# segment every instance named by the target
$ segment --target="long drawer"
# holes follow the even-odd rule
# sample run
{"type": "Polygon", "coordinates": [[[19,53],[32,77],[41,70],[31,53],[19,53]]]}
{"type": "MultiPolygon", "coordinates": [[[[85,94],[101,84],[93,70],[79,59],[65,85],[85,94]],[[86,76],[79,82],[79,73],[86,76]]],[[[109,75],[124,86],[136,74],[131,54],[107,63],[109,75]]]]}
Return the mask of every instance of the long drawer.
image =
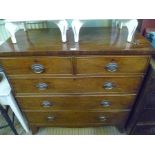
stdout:
{"type": "Polygon", "coordinates": [[[74,78],[59,78],[61,77],[55,78],[31,78],[27,79],[15,78],[10,80],[13,87],[16,93],[42,93],[40,94],[46,93],[44,94],[51,93],[136,93],[138,90],[143,76],[135,76],[131,77],[90,77],[84,78],[86,77],[74,78]]]}
{"type": "Polygon", "coordinates": [[[147,56],[101,56],[99,57],[90,56],[86,57],[77,57],[77,74],[107,74],[128,73],[144,73],[146,70],[149,63],[149,57],[147,56]]]}
{"type": "Polygon", "coordinates": [[[51,57],[44,56],[40,57],[20,57],[12,58],[14,57],[8,58],[0,58],[0,65],[2,65],[8,75],[12,75],[29,74],[72,74],[72,65],[71,58],[69,57],[51,57]]]}
{"type": "Polygon", "coordinates": [[[136,95],[110,95],[112,96],[106,95],[62,95],[64,96],[61,95],[57,96],[38,96],[40,97],[34,96],[18,96],[17,99],[19,104],[23,111],[24,110],[40,110],[44,111],[51,110],[106,110],[127,109],[131,109],[132,106],[134,102],[135,96],[136,95]]]}
{"type": "Polygon", "coordinates": [[[129,111],[121,112],[83,112],[79,111],[75,112],[60,112],[56,111],[58,112],[27,112],[25,113],[30,123],[39,124],[56,125],[60,125],[62,126],[66,124],[74,125],[81,124],[119,124],[123,122],[127,119],[129,111]]]}

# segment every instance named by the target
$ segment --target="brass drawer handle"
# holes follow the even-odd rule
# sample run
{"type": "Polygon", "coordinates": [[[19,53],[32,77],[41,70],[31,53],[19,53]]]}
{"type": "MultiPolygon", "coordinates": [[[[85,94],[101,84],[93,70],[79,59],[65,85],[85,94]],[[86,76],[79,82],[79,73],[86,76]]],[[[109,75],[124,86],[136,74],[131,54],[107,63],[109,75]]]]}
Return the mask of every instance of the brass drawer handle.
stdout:
{"type": "Polygon", "coordinates": [[[117,71],[118,67],[118,64],[113,62],[109,63],[108,63],[105,68],[106,68],[106,70],[110,72],[114,72],[117,71]]]}
{"type": "Polygon", "coordinates": [[[47,119],[49,121],[54,121],[55,117],[56,116],[48,116],[47,119]]]}
{"type": "Polygon", "coordinates": [[[105,116],[100,116],[99,119],[101,121],[106,121],[107,119],[107,117],[105,116]]]}
{"type": "Polygon", "coordinates": [[[53,104],[51,102],[47,101],[43,101],[42,103],[42,107],[47,108],[51,107],[53,104]]]}
{"type": "Polygon", "coordinates": [[[104,89],[109,90],[113,89],[115,86],[116,85],[112,82],[105,82],[103,86],[104,89]]]}
{"type": "Polygon", "coordinates": [[[36,89],[37,88],[40,90],[46,90],[48,88],[48,84],[44,83],[39,83],[36,85],[36,89]]]}
{"type": "Polygon", "coordinates": [[[40,64],[33,64],[31,67],[32,71],[35,73],[40,74],[38,73],[43,73],[44,71],[44,66],[40,64]]]}
{"type": "Polygon", "coordinates": [[[112,104],[107,100],[103,100],[101,103],[102,106],[104,107],[108,107],[112,104]]]}

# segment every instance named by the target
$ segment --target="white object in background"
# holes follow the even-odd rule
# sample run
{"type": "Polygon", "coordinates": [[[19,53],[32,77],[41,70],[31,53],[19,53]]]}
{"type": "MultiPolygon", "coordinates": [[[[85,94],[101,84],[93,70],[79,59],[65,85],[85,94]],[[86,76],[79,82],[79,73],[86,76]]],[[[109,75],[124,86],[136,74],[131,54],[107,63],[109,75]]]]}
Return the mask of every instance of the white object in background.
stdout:
{"type": "Polygon", "coordinates": [[[68,26],[68,22],[65,20],[60,20],[55,22],[56,24],[59,28],[61,33],[62,41],[62,42],[66,42],[67,40],[67,34],[68,26]]]}
{"type": "Polygon", "coordinates": [[[18,27],[16,24],[12,23],[8,23],[10,22],[6,23],[5,22],[5,27],[9,32],[11,36],[12,43],[17,43],[17,42],[15,35],[16,31],[17,33],[18,27]]]}
{"type": "Polygon", "coordinates": [[[72,26],[72,30],[74,35],[74,40],[75,42],[79,42],[79,33],[81,28],[84,23],[83,21],[77,20],[73,20],[71,26],[72,26]]]}
{"type": "MultiPolygon", "coordinates": [[[[7,29],[11,36],[12,43],[17,43],[16,36],[15,38],[15,33],[20,29],[17,24],[17,23],[14,22],[18,22],[20,21],[15,21],[7,20],[5,24],[5,28],[7,29]]],[[[56,24],[60,30],[61,34],[62,42],[66,42],[67,41],[66,32],[67,34],[68,24],[66,20],[59,20],[54,22],[56,23],[56,24]]],[[[24,21],[20,24],[22,25],[22,30],[23,28],[25,32],[27,30],[26,27],[26,21],[24,21]]]]}
{"type": "MultiPolygon", "coordinates": [[[[5,28],[7,29],[11,36],[12,43],[17,43],[16,36],[15,38],[15,33],[20,29],[17,24],[18,23],[12,23],[11,21],[7,21],[5,24],[5,28]]],[[[27,30],[26,27],[26,22],[22,22],[21,24],[22,26],[22,30],[23,28],[25,32],[27,30]]]]}
{"type": "Polygon", "coordinates": [[[22,126],[24,128],[27,133],[29,133],[29,129],[27,123],[20,110],[16,102],[14,97],[11,92],[11,88],[9,83],[4,73],[5,72],[0,71],[0,79],[1,77],[0,82],[0,103],[2,106],[9,105],[12,110],[22,126]]]}
{"type": "Polygon", "coordinates": [[[121,29],[124,27],[122,26],[126,26],[128,30],[128,33],[127,42],[132,42],[133,36],[135,32],[138,25],[138,20],[137,19],[134,19],[130,20],[116,20],[112,21],[112,24],[116,26],[119,26],[120,30],[121,29]]]}

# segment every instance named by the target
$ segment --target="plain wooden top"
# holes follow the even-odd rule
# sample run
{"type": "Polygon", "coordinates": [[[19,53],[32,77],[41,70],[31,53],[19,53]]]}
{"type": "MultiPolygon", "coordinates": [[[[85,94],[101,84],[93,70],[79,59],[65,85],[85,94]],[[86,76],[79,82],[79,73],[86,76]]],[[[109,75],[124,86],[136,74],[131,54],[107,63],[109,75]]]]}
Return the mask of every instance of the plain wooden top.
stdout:
{"type": "Polygon", "coordinates": [[[61,37],[59,29],[55,28],[48,29],[28,30],[26,33],[22,30],[16,32],[17,44],[12,44],[10,38],[4,43],[0,47],[0,56],[11,56],[42,55],[79,55],[77,54],[84,55],[109,55],[113,54],[134,55],[147,55],[154,54],[155,50],[151,46],[149,42],[142,36],[138,33],[135,34],[135,40],[134,38],[135,43],[127,43],[127,31],[126,27],[121,30],[109,28],[82,28],[80,32],[80,38],[79,43],[74,43],[72,30],[68,30],[67,34],[68,40],[65,44],[61,42],[61,37]]]}

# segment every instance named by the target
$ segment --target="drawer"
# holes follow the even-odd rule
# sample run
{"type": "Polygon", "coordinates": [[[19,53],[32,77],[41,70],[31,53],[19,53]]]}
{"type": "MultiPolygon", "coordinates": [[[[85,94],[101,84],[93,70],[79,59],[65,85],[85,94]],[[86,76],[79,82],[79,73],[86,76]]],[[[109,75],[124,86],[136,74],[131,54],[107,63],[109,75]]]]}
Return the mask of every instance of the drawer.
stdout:
{"type": "Polygon", "coordinates": [[[149,57],[147,56],[106,56],[94,57],[88,56],[90,57],[77,57],[77,74],[113,74],[126,73],[124,74],[133,73],[145,73],[146,70],[149,63],[149,57]]]}
{"type": "Polygon", "coordinates": [[[38,93],[42,94],[53,93],[57,94],[58,93],[135,93],[138,91],[142,78],[142,76],[136,76],[134,77],[101,77],[75,78],[60,78],[62,77],[56,78],[28,78],[30,79],[15,78],[10,80],[13,87],[16,93],[38,93]]]}
{"type": "Polygon", "coordinates": [[[85,124],[119,124],[125,122],[128,116],[128,113],[130,112],[77,112],[79,111],[73,112],[60,112],[56,111],[58,112],[27,112],[25,113],[28,119],[31,124],[39,124],[56,125],[64,125],[68,124],[72,125],[85,124]]]}
{"type": "Polygon", "coordinates": [[[2,65],[3,66],[5,70],[8,75],[12,75],[29,74],[72,74],[72,70],[71,59],[70,57],[49,57],[43,56],[45,57],[25,57],[7,58],[0,58],[0,65],[2,65]]]}
{"type": "Polygon", "coordinates": [[[130,109],[134,103],[135,95],[118,95],[114,96],[104,95],[91,95],[93,96],[85,95],[66,95],[64,96],[42,96],[38,97],[34,96],[18,96],[17,99],[19,104],[23,111],[24,110],[40,110],[44,111],[51,110],[98,110],[125,109],[130,109]]]}

